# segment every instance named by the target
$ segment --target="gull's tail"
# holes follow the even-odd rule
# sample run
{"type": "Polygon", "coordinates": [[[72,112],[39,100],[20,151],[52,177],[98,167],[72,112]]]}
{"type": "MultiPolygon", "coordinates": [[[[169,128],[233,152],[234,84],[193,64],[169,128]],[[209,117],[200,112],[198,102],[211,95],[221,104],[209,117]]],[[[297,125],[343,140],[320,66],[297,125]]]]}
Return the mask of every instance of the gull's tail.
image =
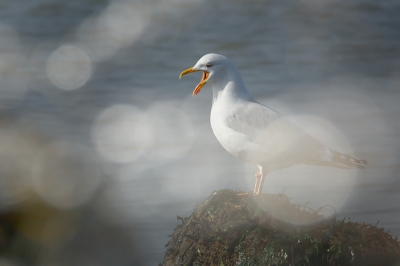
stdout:
{"type": "Polygon", "coordinates": [[[356,158],[339,152],[329,148],[326,149],[330,163],[330,164],[336,167],[343,168],[347,168],[354,167],[358,168],[363,169],[368,165],[368,161],[361,159],[356,158]]]}

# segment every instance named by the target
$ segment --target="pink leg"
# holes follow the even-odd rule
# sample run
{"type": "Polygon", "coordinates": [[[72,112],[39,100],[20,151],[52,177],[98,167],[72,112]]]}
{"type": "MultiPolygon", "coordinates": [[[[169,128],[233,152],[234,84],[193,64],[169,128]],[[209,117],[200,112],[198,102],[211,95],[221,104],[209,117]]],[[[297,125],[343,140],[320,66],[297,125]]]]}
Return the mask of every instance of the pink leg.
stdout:
{"type": "Polygon", "coordinates": [[[258,194],[262,193],[263,184],[265,179],[265,175],[263,170],[262,167],[260,171],[260,169],[257,170],[256,175],[256,181],[254,191],[255,196],[256,195],[260,195],[258,194]]]}
{"type": "MultiPolygon", "coordinates": [[[[265,175],[261,166],[260,168],[258,168],[256,173],[255,174],[256,180],[254,189],[253,193],[256,195],[260,195],[258,194],[262,193],[263,183],[264,183],[265,175]]],[[[239,193],[238,196],[247,195],[249,194],[247,193],[239,193]]]]}
{"type": "Polygon", "coordinates": [[[262,172],[260,179],[258,190],[255,194],[257,195],[261,193],[262,193],[263,185],[265,178],[265,176],[262,172]]]}
{"type": "Polygon", "coordinates": [[[253,193],[256,194],[257,191],[260,183],[260,179],[261,179],[259,174],[258,173],[257,171],[256,176],[256,180],[254,189],[253,193]]]}

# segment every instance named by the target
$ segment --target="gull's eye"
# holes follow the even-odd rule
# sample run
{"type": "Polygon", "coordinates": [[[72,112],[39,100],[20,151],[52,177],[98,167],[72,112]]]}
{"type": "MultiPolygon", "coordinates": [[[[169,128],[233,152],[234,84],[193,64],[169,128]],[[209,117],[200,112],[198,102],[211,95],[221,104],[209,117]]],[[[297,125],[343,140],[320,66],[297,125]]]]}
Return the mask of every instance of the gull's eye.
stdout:
{"type": "Polygon", "coordinates": [[[213,65],[211,63],[207,63],[206,66],[208,68],[212,67],[213,65]]]}

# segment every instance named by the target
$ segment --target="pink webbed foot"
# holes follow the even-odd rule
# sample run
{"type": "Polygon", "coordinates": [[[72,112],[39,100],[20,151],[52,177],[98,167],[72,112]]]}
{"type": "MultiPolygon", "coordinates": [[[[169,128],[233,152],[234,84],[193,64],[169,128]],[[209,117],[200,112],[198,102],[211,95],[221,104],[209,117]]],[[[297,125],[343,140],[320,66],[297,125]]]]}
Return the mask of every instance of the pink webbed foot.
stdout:
{"type": "Polygon", "coordinates": [[[238,193],[235,195],[240,196],[248,196],[252,194],[245,192],[240,192],[242,193],[238,193]]]}

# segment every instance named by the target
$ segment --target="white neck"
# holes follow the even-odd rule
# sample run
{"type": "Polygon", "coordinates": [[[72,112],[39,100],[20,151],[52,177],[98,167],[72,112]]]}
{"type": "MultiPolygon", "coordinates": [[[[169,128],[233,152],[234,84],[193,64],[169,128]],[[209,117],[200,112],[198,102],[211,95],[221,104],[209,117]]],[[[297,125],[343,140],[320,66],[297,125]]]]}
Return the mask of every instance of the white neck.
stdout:
{"type": "Polygon", "coordinates": [[[235,67],[234,69],[230,69],[230,71],[226,73],[225,78],[220,79],[216,82],[212,83],[211,85],[213,92],[213,104],[218,100],[218,98],[222,96],[232,98],[240,98],[249,101],[255,101],[246,88],[242,79],[239,73],[235,67]]]}

